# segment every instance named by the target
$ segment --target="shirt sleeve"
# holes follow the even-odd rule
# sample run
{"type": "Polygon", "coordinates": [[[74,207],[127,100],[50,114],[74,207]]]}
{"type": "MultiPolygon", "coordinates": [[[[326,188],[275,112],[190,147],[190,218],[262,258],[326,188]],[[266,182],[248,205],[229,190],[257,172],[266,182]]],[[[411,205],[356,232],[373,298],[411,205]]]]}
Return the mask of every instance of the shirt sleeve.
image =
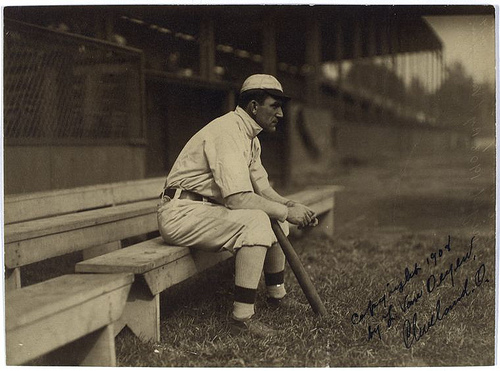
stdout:
{"type": "Polygon", "coordinates": [[[256,192],[260,194],[260,191],[266,189],[270,186],[268,179],[268,174],[263,165],[261,161],[261,149],[260,142],[256,136],[253,142],[253,155],[252,162],[250,168],[251,178],[255,187],[256,192]]]}
{"type": "Polygon", "coordinates": [[[250,176],[250,172],[244,154],[234,138],[228,135],[215,135],[206,139],[204,143],[204,152],[215,182],[220,189],[223,199],[233,194],[248,191],[253,192],[253,188],[250,176]]]}

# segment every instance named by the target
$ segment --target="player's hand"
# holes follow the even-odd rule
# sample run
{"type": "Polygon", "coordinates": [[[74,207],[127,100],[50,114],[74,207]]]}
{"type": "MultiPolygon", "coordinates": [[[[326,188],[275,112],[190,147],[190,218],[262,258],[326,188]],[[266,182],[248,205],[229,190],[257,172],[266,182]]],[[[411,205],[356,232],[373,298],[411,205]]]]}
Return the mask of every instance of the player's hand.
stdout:
{"type": "Polygon", "coordinates": [[[288,216],[287,221],[300,227],[304,227],[310,225],[316,217],[316,215],[314,211],[304,205],[297,203],[290,203],[288,207],[288,216]]]}
{"type": "Polygon", "coordinates": [[[300,227],[299,225],[298,229],[302,229],[308,227],[313,227],[317,226],[319,222],[316,216],[309,224],[303,227],[300,227]]]}

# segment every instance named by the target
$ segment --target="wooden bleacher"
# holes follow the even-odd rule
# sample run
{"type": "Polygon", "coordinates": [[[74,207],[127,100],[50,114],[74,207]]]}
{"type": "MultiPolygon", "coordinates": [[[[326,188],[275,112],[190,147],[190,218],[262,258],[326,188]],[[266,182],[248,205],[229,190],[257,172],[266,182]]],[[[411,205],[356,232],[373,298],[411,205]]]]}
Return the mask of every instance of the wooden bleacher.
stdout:
{"type": "Polygon", "coordinates": [[[132,274],[122,274],[108,275],[65,275],[40,283],[6,293],[6,365],[21,365],[47,354],[44,364],[51,365],[116,366],[113,325],[121,316],[134,278],[132,274]]]}
{"type": "Polygon", "coordinates": [[[86,251],[86,258],[119,248],[119,240],[157,230],[156,216],[156,204],[165,179],[163,177],[101,185],[19,195],[6,195],[4,203],[5,214],[4,227],[4,259],[6,271],[6,290],[21,288],[21,268],[26,265],[77,251],[86,251]]]}
{"type": "MultiPolygon", "coordinates": [[[[157,206],[164,181],[164,177],[150,179],[12,196],[5,196],[5,242],[6,296],[8,351],[9,364],[21,364],[48,351],[52,355],[68,355],[63,362],[78,364],[113,364],[114,344],[109,340],[125,326],[145,340],[159,341],[159,294],[166,289],[230,257],[230,253],[204,253],[192,250],[188,247],[168,246],[159,237],[120,249],[120,240],[157,231],[157,206]],[[43,307],[49,317],[57,318],[59,312],[64,313],[65,297],[72,297],[71,289],[57,297],[49,295],[55,286],[68,287],[68,281],[89,282],[88,290],[92,292],[93,286],[106,287],[93,281],[97,275],[105,282],[117,274],[135,278],[127,297],[121,305],[121,315],[109,317],[98,331],[91,326],[87,326],[87,343],[96,345],[89,348],[89,356],[84,359],[77,359],[74,349],[83,345],[74,341],[71,334],[66,336],[67,326],[52,326],[52,336],[60,340],[52,347],[41,347],[27,357],[16,344],[20,343],[14,335],[18,326],[14,313],[30,316],[32,306],[43,307]],[[75,271],[82,274],[65,276],[23,288],[21,284],[21,271],[24,266],[76,251],[85,251],[84,258],[89,258],[77,264],[75,271]],[[34,304],[25,298],[41,294],[53,299],[53,305],[34,304]]],[[[341,187],[328,186],[314,188],[287,196],[311,207],[320,215],[320,225],[314,229],[331,235],[333,231],[334,195],[341,187]]],[[[34,326],[29,331],[37,337],[42,328],[34,326]]],[[[84,322],[99,316],[96,312],[90,311],[84,322]]],[[[291,234],[308,232],[291,228],[291,234]]],[[[53,364],[62,363],[52,356],[53,364]]]]}
{"type": "MultiPolygon", "coordinates": [[[[159,319],[160,293],[170,287],[194,275],[227,259],[233,255],[229,252],[207,253],[184,247],[168,245],[159,237],[135,245],[87,260],[81,262],[76,265],[76,271],[82,273],[116,273],[123,272],[134,273],[136,277],[136,282],[133,286],[123,315],[115,329],[117,333],[126,325],[139,337],[149,341],[160,341],[160,323],[159,319]]],[[[339,187],[330,186],[305,191],[287,196],[291,199],[309,205],[320,217],[320,225],[314,230],[324,232],[331,235],[333,231],[333,218],[334,196],[339,187]]],[[[297,229],[291,227],[291,234],[298,233],[297,229]]]]}

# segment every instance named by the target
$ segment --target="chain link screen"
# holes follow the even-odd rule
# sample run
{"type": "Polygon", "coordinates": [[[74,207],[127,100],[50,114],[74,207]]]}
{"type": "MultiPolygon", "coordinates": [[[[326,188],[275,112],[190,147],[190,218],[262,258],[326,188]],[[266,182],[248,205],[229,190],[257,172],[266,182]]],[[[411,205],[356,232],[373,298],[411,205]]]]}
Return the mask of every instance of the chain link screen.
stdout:
{"type": "Polygon", "coordinates": [[[18,22],[6,20],[4,30],[4,135],[6,139],[44,139],[61,141],[65,139],[140,139],[144,137],[143,128],[143,115],[142,52],[127,48],[123,48],[95,40],[52,31],[18,22]]]}

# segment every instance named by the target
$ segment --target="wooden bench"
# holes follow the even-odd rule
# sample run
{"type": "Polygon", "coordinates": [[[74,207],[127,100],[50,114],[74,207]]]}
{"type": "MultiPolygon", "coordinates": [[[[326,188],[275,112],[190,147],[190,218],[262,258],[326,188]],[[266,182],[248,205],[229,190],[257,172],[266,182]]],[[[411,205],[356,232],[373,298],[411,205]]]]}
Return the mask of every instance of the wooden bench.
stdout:
{"type": "MultiPolygon", "coordinates": [[[[166,289],[232,256],[230,252],[208,253],[192,250],[187,247],[169,246],[159,237],[91,259],[76,264],[76,271],[82,273],[112,273],[129,272],[135,274],[136,279],[129,296],[124,313],[115,327],[116,334],[126,325],[139,337],[145,340],[160,341],[160,293],[166,289]]],[[[289,198],[308,205],[320,216],[320,225],[314,230],[332,235],[334,228],[333,210],[334,206],[334,195],[341,187],[330,186],[316,188],[290,195],[289,198]]],[[[291,234],[298,233],[297,229],[291,228],[291,234]]]]}
{"type": "Polygon", "coordinates": [[[21,267],[76,251],[84,251],[84,258],[91,257],[120,248],[120,240],[157,230],[156,207],[165,177],[139,180],[61,190],[18,195],[7,195],[4,202],[5,216],[4,244],[5,250],[4,260],[6,271],[6,290],[21,288],[21,267]]]}
{"type": "Polygon", "coordinates": [[[53,365],[116,366],[113,324],[121,316],[134,278],[132,274],[123,273],[108,275],[66,275],[6,293],[6,365],[22,365],[44,355],[44,364],[53,365]]]}

